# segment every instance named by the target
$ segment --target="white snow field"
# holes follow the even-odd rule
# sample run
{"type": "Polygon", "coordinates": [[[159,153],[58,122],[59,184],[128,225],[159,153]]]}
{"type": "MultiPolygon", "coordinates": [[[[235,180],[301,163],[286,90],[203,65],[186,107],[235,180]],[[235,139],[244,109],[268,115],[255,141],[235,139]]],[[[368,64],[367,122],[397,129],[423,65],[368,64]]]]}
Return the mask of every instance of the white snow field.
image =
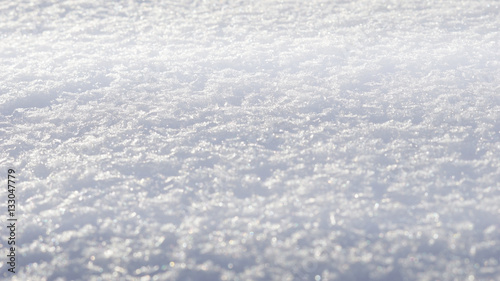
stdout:
{"type": "Polygon", "coordinates": [[[272,0],[239,1],[219,0],[140,1],[70,0],[0,1],[0,166],[2,170],[0,276],[6,280],[176,280],[180,281],[355,280],[450,280],[457,281],[500,280],[500,1],[489,0],[416,1],[272,0]],[[7,272],[7,171],[10,167],[16,171],[17,224],[16,273],[7,272]]]}

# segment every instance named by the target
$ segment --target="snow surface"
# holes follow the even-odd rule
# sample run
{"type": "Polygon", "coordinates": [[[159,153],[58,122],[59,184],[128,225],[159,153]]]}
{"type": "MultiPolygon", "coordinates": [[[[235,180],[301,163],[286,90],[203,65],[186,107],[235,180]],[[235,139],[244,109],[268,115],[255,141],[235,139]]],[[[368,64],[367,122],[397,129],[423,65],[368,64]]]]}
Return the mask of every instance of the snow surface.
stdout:
{"type": "MultiPolygon", "coordinates": [[[[415,1],[269,0],[244,1],[214,0],[146,1],[21,0],[0,2],[0,160],[2,169],[15,168],[18,176],[18,273],[12,277],[6,266],[7,229],[3,226],[0,266],[1,276],[15,280],[381,280],[500,280],[500,2],[492,0],[415,1]]],[[[0,215],[6,221],[6,209],[0,215]]]]}

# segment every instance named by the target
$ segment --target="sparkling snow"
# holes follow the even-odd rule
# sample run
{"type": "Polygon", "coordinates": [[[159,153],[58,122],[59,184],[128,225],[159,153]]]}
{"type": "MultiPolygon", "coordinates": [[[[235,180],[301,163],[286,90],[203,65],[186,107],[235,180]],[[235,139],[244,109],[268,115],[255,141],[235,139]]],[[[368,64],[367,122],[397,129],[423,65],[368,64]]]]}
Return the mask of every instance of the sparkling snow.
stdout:
{"type": "MultiPolygon", "coordinates": [[[[0,2],[0,168],[15,168],[18,176],[18,273],[7,273],[7,229],[3,226],[0,264],[1,276],[15,280],[207,280],[309,280],[313,281],[342,280],[468,280],[500,280],[500,2],[492,0],[417,1],[269,0],[243,1],[215,0],[144,1],[22,0],[0,2]]],[[[6,223],[5,208],[0,217],[6,223]]]]}

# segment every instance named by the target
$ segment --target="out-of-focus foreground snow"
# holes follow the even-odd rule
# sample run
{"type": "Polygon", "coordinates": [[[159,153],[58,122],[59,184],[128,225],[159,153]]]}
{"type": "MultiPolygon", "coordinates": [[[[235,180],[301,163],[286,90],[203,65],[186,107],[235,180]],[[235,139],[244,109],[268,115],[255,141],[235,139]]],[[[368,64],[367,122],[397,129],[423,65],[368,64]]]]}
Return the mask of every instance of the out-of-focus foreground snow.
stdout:
{"type": "MultiPolygon", "coordinates": [[[[18,272],[12,280],[371,280],[500,280],[500,3],[496,1],[366,1],[286,0],[228,1],[118,1],[1,1],[0,5],[0,169],[16,168],[18,182],[18,272]]],[[[7,229],[3,227],[0,269],[3,277],[10,277],[5,261],[7,229]]],[[[7,212],[2,208],[1,219],[6,222],[7,212]]]]}

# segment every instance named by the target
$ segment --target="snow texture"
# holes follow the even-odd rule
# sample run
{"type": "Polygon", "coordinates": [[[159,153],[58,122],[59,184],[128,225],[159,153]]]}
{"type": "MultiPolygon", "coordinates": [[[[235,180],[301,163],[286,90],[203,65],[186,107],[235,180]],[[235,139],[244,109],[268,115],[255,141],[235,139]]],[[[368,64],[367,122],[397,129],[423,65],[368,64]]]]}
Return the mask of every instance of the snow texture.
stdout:
{"type": "MultiPolygon", "coordinates": [[[[21,0],[0,2],[0,167],[16,169],[18,178],[18,272],[14,275],[6,271],[7,229],[2,227],[0,275],[9,280],[244,280],[362,280],[500,280],[500,2],[493,0],[416,1],[364,0],[346,1],[242,0],[116,1],[94,0],[21,0]]],[[[6,223],[6,209],[0,215],[6,223]]]]}

